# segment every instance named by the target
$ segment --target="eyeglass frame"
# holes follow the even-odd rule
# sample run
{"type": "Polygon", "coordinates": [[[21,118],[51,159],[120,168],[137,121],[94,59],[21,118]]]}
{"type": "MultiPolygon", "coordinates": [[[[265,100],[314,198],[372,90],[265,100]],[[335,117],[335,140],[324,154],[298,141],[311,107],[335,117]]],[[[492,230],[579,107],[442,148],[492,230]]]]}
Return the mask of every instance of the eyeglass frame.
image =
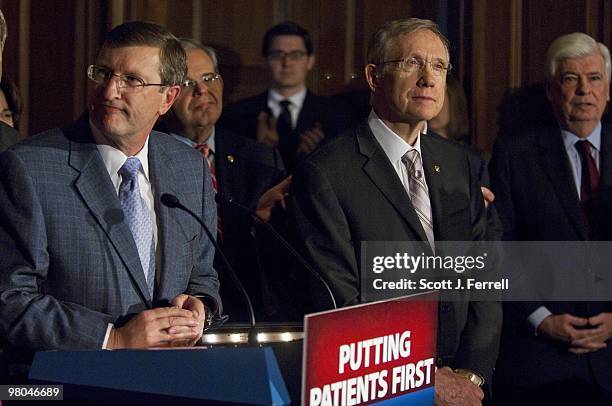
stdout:
{"type": "Polygon", "coordinates": [[[287,58],[292,61],[297,62],[302,60],[309,55],[307,51],[301,50],[296,50],[288,52],[285,52],[281,50],[272,50],[267,53],[266,58],[272,61],[281,61],[287,58]]]}
{"type": "Polygon", "coordinates": [[[207,72],[200,76],[200,80],[190,79],[185,79],[181,86],[187,88],[191,88],[195,89],[198,83],[202,83],[205,87],[212,87],[221,82],[222,78],[221,74],[217,72],[207,72]],[[205,76],[209,76],[211,79],[205,79],[205,76]]]}
{"type": "MultiPolygon", "coordinates": [[[[444,63],[440,61],[428,61],[424,59],[415,57],[407,57],[402,59],[383,61],[375,65],[383,65],[393,63],[403,63],[405,64],[409,61],[415,61],[418,66],[418,71],[423,72],[427,64],[430,67],[432,72],[438,76],[448,75],[453,67],[450,61],[446,66],[442,66],[438,72],[434,66],[434,63],[439,62],[443,65],[444,63]]],[[[407,73],[411,73],[417,71],[412,69],[400,68],[400,70],[407,73]]]]}
{"type": "Polygon", "coordinates": [[[170,85],[159,83],[147,83],[141,78],[137,76],[133,75],[119,75],[114,73],[109,69],[105,67],[93,64],[88,66],[87,75],[88,79],[97,84],[102,84],[107,83],[111,81],[114,76],[118,78],[117,84],[117,88],[133,92],[137,92],[147,87],[154,86],[166,87],[170,85]],[[97,68],[106,71],[110,75],[105,80],[100,82],[96,81],[93,77],[93,70],[97,68]],[[126,78],[131,78],[136,80],[141,83],[135,86],[131,86],[127,85],[126,78]]]}

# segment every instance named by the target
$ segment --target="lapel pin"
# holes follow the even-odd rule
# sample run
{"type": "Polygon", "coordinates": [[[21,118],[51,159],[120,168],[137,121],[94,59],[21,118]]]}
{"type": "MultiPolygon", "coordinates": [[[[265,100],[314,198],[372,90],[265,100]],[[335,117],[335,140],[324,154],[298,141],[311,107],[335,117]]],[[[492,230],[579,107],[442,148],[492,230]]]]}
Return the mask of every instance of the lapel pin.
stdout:
{"type": "Polygon", "coordinates": [[[440,166],[436,165],[434,165],[434,171],[438,173],[440,172],[440,166]]]}
{"type": "Polygon", "coordinates": [[[231,155],[227,155],[227,159],[230,163],[234,163],[235,162],[235,158],[234,156],[230,154],[231,155]]]}

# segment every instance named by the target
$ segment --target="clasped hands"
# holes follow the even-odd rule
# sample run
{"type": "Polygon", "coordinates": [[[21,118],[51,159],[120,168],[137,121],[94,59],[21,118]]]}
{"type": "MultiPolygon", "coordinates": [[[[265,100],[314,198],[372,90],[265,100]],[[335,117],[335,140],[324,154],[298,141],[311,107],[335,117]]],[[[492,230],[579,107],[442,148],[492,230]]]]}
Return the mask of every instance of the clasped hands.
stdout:
{"type": "Polygon", "coordinates": [[[112,328],[107,344],[107,349],[132,348],[177,347],[193,346],[202,336],[206,317],[204,304],[201,300],[193,296],[182,294],[174,298],[171,302],[171,307],[155,308],[141,312],[120,328],[112,328]]]}
{"type": "Polygon", "coordinates": [[[578,317],[568,314],[551,315],[545,318],[538,327],[538,333],[544,334],[555,340],[566,342],[570,344],[569,352],[576,354],[582,354],[599,350],[607,347],[607,342],[612,336],[612,313],[601,313],[597,315],[589,318],[578,317]]]}
{"type": "MultiPolygon", "coordinates": [[[[276,128],[276,119],[271,115],[265,112],[261,112],[257,118],[257,132],[256,137],[259,142],[273,147],[277,147],[279,142],[279,137],[276,128]]],[[[300,135],[298,144],[296,150],[296,155],[305,155],[313,151],[325,137],[325,136],[320,123],[316,122],[314,126],[300,135]]]]}

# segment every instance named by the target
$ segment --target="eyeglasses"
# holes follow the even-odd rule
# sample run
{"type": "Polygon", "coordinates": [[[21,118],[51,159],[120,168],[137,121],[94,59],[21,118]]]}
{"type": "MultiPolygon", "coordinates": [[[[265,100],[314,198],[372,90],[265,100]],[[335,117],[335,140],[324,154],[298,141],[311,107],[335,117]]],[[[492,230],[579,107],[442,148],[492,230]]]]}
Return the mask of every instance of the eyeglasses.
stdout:
{"type": "Polygon", "coordinates": [[[282,51],[278,50],[274,50],[267,53],[267,58],[273,61],[281,61],[286,57],[292,61],[300,61],[308,54],[304,51],[299,51],[299,50],[287,52],[282,51]]]}
{"type": "Polygon", "coordinates": [[[409,57],[404,59],[384,61],[378,64],[381,65],[394,63],[401,72],[412,73],[417,71],[422,72],[425,68],[428,64],[435,76],[444,76],[452,69],[452,65],[450,63],[446,64],[443,62],[438,60],[432,61],[427,61],[423,59],[414,57],[409,57]]]}
{"type": "Polygon", "coordinates": [[[186,79],[183,83],[183,87],[196,89],[198,82],[200,82],[210,89],[220,84],[222,79],[220,74],[210,72],[212,73],[206,73],[201,76],[199,81],[191,79],[186,79]]]}
{"type": "Polygon", "coordinates": [[[168,86],[160,83],[145,83],[143,79],[133,75],[119,75],[112,73],[112,71],[104,67],[93,65],[88,66],[87,74],[88,78],[95,83],[100,84],[104,84],[110,81],[113,77],[117,77],[117,87],[126,92],[137,92],[148,86],[168,86]]]}

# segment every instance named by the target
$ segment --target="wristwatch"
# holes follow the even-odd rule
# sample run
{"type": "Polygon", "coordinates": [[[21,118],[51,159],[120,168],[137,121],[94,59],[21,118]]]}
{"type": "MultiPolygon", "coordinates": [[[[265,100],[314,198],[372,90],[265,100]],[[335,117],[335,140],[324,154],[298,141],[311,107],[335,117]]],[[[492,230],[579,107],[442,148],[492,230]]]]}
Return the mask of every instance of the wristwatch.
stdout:
{"type": "Polygon", "coordinates": [[[210,308],[209,306],[205,305],[204,304],[205,312],[205,321],[203,331],[207,331],[211,326],[213,322],[214,317],[214,313],[210,308]]]}
{"type": "Polygon", "coordinates": [[[481,387],[484,385],[485,381],[484,377],[477,373],[467,369],[463,369],[459,368],[453,370],[454,373],[467,379],[474,384],[479,387],[481,387]]]}

